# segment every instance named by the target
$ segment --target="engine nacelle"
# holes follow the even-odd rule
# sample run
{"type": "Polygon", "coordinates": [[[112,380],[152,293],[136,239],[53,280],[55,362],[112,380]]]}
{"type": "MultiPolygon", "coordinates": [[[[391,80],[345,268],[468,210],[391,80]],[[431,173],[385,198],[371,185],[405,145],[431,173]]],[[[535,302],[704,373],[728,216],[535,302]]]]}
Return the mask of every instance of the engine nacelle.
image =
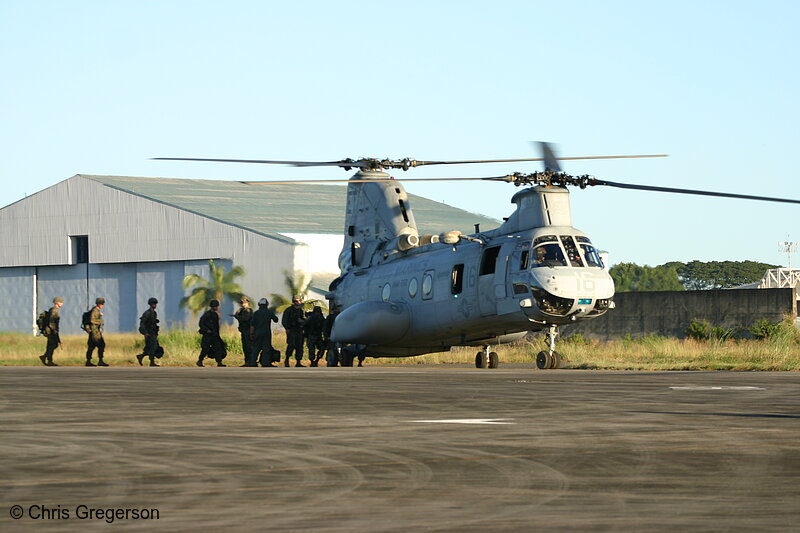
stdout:
{"type": "Polygon", "coordinates": [[[411,315],[408,307],[404,304],[389,302],[376,302],[362,302],[349,307],[342,311],[336,318],[331,334],[331,339],[335,342],[369,345],[391,343],[401,339],[410,328],[411,320],[411,315]]]}

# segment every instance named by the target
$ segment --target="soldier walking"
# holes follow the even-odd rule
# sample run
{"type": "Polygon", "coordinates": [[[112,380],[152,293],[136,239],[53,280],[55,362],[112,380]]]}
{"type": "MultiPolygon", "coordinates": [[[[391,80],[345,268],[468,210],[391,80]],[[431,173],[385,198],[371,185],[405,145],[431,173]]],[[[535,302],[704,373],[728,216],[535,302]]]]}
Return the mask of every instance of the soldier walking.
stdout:
{"type": "Polygon", "coordinates": [[[158,344],[159,322],[157,315],[156,309],[158,302],[157,298],[152,297],[148,299],[149,308],[144,312],[140,318],[139,332],[144,335],[144,348],[143,353],[136,356],[140,367],[144,357],[148,356],[150,360],[150,366],[160,366],[155,363],[155,358],[161,356],[156,354],[163,353],[158,344]]]}
{"type": "Polygon", "coordinates": [[[271,322],[278,322],[278,319],[274,312],[268,308],[269,301],[265,298],[261,298],[258,303],[258,309],[253,315],[250,330],[253,339],[252,346],[252,350],[249,354],[245,366],[252,367],[256,367],[257,363],[264,367],[274,367],[272,360],[272,356],[274,349],[272,345],[271,326],[271,322]]]}
{"type": "Polygon", "coordinates": [[[240,301],[241,307],[232,316],[238,321],[238,329],[240,333],[244,362],[243,366],[247,366],[252,349],[251,342],[251,324],[254,313],[250,306],[249,299],[245,296],[241,296],[240,301]]]}
{"type": "Polygon", "coordinates": [[[319,360],[324,352],[324,345],[322,339],[325,322],[325,318],[323,314],[320,306],[315,306],[310,316],[305,319],[303,329],[311,367],[317,367],[319,360]]]}
{"type": "Polygon", "coordinates": [[[201,317],[199,321],[199,331],[202,335],[201,344],[201,349],[196,366],[203,367],[203,358],[208,357],[216,360],[217,366],[222,367],[227,366],[221,361],[226,357],[227,353],[224,341],[220,338],[220,322],[219,301],[215,299],[210,301],[209,305],[210,309],[205,312],[201,317]]]}
{"type": "Polygon", "coordinates": [[[339,309],[333,308],[325,320],[323,331],[323,340],[327,351],[326,358],[328,367],[334,367],[339,365],[340,359],[340,352],[338,343],[331,340],[331,336],[332,330],[335,320],[339,313],[339,309]]]}
{"type": "Polygon", "coordinates": [[[293,298],[291,306],[285,310],[282,316],[281,323],[286,331],[287,343],[287,348],[284,362],[284,366],[289,367],[290,356],[294,353],[296,361],[295,367],[304,367],[301,362],[303,355],[303,326],[305,318],[302,306],[302,298],[296,295],[293,298]]]}
{"type": "Polygon", "coordinates": [[[46,366],[59,366],[53,360],[53,351],[61,344],[59,332],[60,326],[60,319],[59,312],[64,302],[63,298],[56,296],[53,300],[53,306],[47,311],[45,319],[46,319],[43,330],[47,340],[45,353],[39,357],[42,363],[46,366]]]}
{"type": "Polygon", "coordinates": [[[105,299],[99,296],[96,300],[96,305],[91,309],[88,323],[85,327],[88,334],[89,334],[87,344],[86,361],[85,366],[109,366],[104,361],[104,357],[105,343],[103,335],[103,329],[104,323],[102,310],[105,304],[105,299]],[[95,348],[97,348],[98,354],[98,361],[97,365],[92,363],[92,355],[95,348]]]}

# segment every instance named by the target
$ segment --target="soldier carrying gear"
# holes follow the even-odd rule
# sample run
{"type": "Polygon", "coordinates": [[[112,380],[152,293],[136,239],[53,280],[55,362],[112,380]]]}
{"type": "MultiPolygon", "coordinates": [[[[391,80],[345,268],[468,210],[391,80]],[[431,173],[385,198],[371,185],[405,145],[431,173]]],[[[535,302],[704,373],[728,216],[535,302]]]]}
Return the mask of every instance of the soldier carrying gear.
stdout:
{"type": "Polygon", "coordinates": [[[84,326],[89,335],[87,343],[86,361],[85,366],[109,366],[104,362],[104,358],[105,343],[103,335],[103,329],[104,323],[102,310],[105,304],[105,299],[99,296],[96,300],[96,304],[89,312],[88,323],[84,326]],[[98,365],[92,364],[92,353],[96,347],[98,351],[98,365]]]}
{"type": "MultiPolygon", "coordinates": [[[[271,322],[278,322],[278,319],[274,312],[268,308],[269,303],[266,298],[261,298],[258,303],[258,310],[253,314],[253,318],[251,322],[250,332],[253,342],[252,351],[247,354],[247,361],[245,366],[252,367],[256,367],[258,363],[263,367],[274,367],[273,360],[273,354],[275,351],[272,344],[271,322]]],[[[280,356],[278,351],[278,362],[280,356]]]]}
{"type": "Polygon", "coordinates": [[[324,352],[323,333],[325,319],[320,306],[315,306],[310,316],[306,318],[303,328],[303,332],[305,337],[311,367],[316,367],[324,352]]]}
{"type": "Polygon", "coordinates": [[[221,338],[219,332],[220,328],[219,301],[215,299],[210,301],[209,305],[210,309],[205,312],[201,317],[199,321],[199,331],[202,335],[201,344],[201,350],[196,365],[202,368],[204,358],[207,357],[215,359],[218,366],[222,367],[227,366],[221,362],[227,356],[227,350],[224,342],[221,338]]]}
{"type": "Polygon", "coordinates": [[[59,366],[53,362],[53,352],[61,343],[59,334],[60,320],[59,311],[65,302],[60,296],[53,299],[53,306],[47,312],[47,318],[44,330],[47,341],[45,353],[39,357],[42,363],[46,366],[59,366]]]}
{"type": "Polygon", "coordinates": [[[295,367],[302,367],[301,361],[303,356],[303,332],[302,330],[305,318],[302,303],[302,298],[297,295],[293,297],[292,305],[285,310],[282,316],[281,323],[286,330],[287,342],[287,348],[284,363],[286,367],[290,366],[289,361],[293,352],[295,355],[296,362],[295,367]]]}
{"type": "Polygon", "coordinates": [[[148,299],[149,308],[144,312],[140,318],[139,332],[144,336],[144,348],[143,353],[136,356],[140,366],[142,365],[142,361],[145,356],[149,356],[150,360],[150,366],[160,366],[155,363],[155,358],[164,354],[158,343],[159,323],[157,316],[156,308],[159,300],[152,297],[148,299]]]}
{"type": "Polygon", "coordinates": [[[241,307],[232,316],[238,321],[238,329],[240,333],[244,363],[242,366],[247,366],[251,350],[251,323],[254,313],[250,306],[249,299],[245,296],[241,296],[240,301],[241,307]]]}

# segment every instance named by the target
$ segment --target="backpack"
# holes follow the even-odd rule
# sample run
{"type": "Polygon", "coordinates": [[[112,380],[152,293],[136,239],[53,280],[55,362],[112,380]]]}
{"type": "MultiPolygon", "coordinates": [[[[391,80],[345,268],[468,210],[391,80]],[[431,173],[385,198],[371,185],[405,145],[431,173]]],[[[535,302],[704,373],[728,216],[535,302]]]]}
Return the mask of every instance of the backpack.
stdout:
{"type": "Polygon", "coordinates": [[[91,333],[91,316],[92,310],[90,309],[82,314],[82,321],[81,326],[86,332],[91,333]]]}
{"type": "Polygon", "coordinates": [[[38,316],[36,320],[36,324],[39,330],[40,334],[47,335],[47,328],[49,324],[49,309],[41,312],[38,316]]]}

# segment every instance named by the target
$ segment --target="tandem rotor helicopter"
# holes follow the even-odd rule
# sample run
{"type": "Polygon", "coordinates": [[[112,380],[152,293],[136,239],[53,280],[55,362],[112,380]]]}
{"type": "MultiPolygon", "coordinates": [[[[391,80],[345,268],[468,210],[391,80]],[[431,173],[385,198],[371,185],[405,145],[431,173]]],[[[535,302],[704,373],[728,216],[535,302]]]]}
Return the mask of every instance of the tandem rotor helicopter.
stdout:
{"type": "Polygon", "coordinates": [[[662,155],[556,157],[549,144],[541,142],[542,158],[454,161],[383,160],[367,158],[325,162],[164,157],[153,159],[170,160],[276,164],[296,166],[333,166],[357,171],[349,180],[246,181],[250,184],[348,182],[343,247],[339,257],[340,276],[330,284],[327,296],[331,309],[338,309],[331,340],[350,345],[343,357],[350,365],[355,356],[402,357],[445,351],[454,346],[482,347],[474,359],[477,368],[497,368],[500,359],[490,346],[518,340],[530,332],[546,331],[550,349],[537,353],[536,366],[540,369],[558,368],[561,359],[555,347],[559,326],[599,317],[614,308],[614,283],[588,235],[573,227],[568,187],[606,186],[638,190],[793,203],[799,200],[602,181],[588,175],[574,176],[562,172],[558,160],[666,157],[662,155]],[[511,198],[517,209],[497,228],[466,235],[454,230],[437,235],[419,235],[409,199],[401,181],[480,180],[527,186],[511,198]],[[424,178],[394,179],[384,170],[433,165],[521,162],[544,161],[545,171],[478,178],[424,178]]]}

